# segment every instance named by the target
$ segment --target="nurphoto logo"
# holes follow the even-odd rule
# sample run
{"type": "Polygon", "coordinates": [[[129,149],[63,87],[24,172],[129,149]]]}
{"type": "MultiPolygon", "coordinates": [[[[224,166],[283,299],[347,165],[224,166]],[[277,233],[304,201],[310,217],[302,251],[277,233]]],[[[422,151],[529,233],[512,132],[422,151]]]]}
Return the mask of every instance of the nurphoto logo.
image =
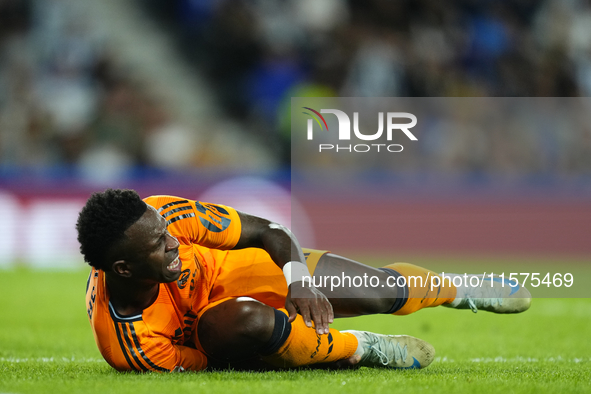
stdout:
{"type": "MultiPolygon", "coordinates": [[[[332,114],[336,116],[338,123],[338,141],[351,141],[351,122],[349,116],[343,111],[335,109],[321,109],[319,112],[309,107],[302,107],[312,112],[302,112],[312,118],[307,120],[307,140],[314,140],[314,120],[322,130],[329,131],[328,126],[323,114],[332,114]]],[[[402,131],[411,141],[417,141],[416,137],[409,129],[413,128],[417,123],[417,117],[411,113],[401,112],[386,112],[386,141],[392,141],[393,131],[402,131]],[[394,123],[402,119],[406,119],[411,121],[404,123],[394,123]]],[[[396,153],[403,151],[403,146],[399,144],[373,143],[369,144],[365,143],[359,144],[333,144],[321,143],[319,146],[319,152],[327,151],[342,152],[361,152],[380,151],[396,153]]],[[[382,137],[384,130],[384,112],[378,112],[378,131],[372,134],[364,134],[359,129],[359,112],[353,112],[353,133],[356,138],[363,141],[376,141],[382,137]]]]}

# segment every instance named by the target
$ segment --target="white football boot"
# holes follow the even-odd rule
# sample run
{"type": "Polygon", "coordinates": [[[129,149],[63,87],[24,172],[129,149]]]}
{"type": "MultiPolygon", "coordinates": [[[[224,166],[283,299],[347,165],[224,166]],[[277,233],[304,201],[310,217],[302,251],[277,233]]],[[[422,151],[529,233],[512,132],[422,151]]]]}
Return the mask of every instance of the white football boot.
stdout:
{"type": "MultiPolygon", "coordinates": [[[[531,304],[531,293],[524,287],[517,283],[496,275],[491,279],[490,275],[470,275],[450,274],[444,273],[443,282],[447,284],[447,278],[462,277],[461,286],[456,286],[457,290],[456,298],[449,304],[444,304],[444,306],[459,309],[470,309],[475,313],[479,310],[483,310],[498,313],[519,313],[528,309],[531,304]]],[[[457,278],[455,284],[460,282],[457,278]]]]}
{"type": "Polygon", "coordinates": [[[349,330],[341,332],[347,332],[356,336],[359,344],[355,354],[361,357],[359,362],[359,366],[398,369],[417,369],[426,367],[434,360],[435,350],[432,345],[420,339],[404,335],[385,335],[362,331],[349,330]]]}

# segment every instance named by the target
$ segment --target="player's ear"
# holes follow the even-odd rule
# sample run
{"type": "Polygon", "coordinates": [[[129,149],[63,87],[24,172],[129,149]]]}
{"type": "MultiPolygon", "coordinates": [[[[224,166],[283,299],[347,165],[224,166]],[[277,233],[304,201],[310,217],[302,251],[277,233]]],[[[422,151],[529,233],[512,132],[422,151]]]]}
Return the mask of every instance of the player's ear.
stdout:
{"type": "Polygon", "coordinates": [[[132,276],[132,273],[129,266],[125,260],[116,260],[112,265],[112,271],[118,275],[128,278],[132,276]]]}

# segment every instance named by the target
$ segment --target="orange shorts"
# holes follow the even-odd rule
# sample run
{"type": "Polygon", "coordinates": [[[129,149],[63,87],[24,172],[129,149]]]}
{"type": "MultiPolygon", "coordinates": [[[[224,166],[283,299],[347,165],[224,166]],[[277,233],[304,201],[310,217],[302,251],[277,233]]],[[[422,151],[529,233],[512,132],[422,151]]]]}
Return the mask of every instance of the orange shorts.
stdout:
{"type": "MultiPolygon", "coordinates": [[[[194,332],[197,337],[197,325],[202,315],[208,310],[230,299],[241,297],[249,297],[275,308],[284,308],[287,292],[287,287],[283,271],[275,264],[266,251],[255,248],[249,248],[240,250],[224,251],[210,250],[216,262],[216,268],[211,279],[213,284],[208,304],[197,313],[196,326],[194,332]]],[[[309,271],[312,275],[321,257],[329,251],[303,249],[309,271]]],[[[195,343],[198,349],[203,351],[197,338],[195,338],[195,343]]]]}

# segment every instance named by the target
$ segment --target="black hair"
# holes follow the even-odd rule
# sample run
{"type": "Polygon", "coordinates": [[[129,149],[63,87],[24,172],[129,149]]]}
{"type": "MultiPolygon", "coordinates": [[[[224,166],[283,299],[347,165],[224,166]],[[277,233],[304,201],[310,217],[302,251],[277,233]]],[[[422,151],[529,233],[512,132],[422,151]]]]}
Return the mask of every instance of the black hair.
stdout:
{"type": "Polygon", "coordinates": [[[106,258],[109,251],[125,238],[125,231],[133,224],[146,212],[147,205],[134,190],[108,189],[103,192],[93,193],[79,214],[76,226],[78,233],[78,240],[80,244],[80,249],[85,261],[95,268],[110,271],[110,265],[106,258]]]}

